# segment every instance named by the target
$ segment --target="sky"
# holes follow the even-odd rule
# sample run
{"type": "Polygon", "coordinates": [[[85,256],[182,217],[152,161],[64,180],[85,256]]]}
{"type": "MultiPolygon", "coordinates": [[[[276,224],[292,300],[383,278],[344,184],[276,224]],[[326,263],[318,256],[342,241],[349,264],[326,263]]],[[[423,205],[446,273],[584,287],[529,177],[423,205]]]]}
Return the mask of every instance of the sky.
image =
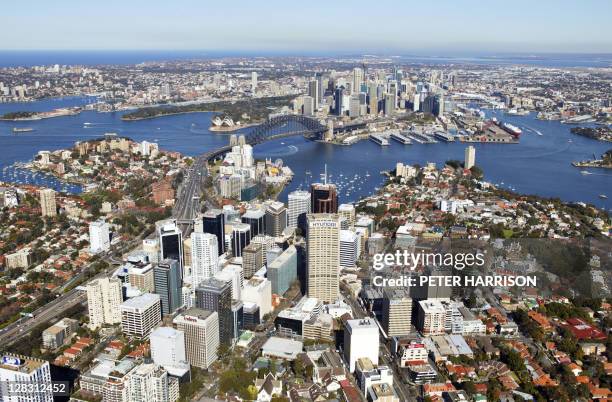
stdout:
{"type": "Polygon", "coordinates": [[[418,53],[441,54],[469,52],[510,53],[612,53],[612,0],[439,0],[433,1],[391,0],[309,0],[305,1],[251,0],[218,1],[200,0],[107,0],[103,1],[63,0],[20,0],[3,2],[0,13],[0,50],[194,50],[294,53],[298,52],[402,54],[418,53]]]}

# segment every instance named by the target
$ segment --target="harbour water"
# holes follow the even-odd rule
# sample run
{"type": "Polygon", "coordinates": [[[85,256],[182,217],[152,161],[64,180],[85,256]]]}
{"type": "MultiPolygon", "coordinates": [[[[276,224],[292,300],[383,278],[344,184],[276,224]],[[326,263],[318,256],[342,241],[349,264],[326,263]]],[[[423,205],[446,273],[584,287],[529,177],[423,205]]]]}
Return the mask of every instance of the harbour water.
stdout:
{"type": "MultiPolygon", "coordinates": [[[[498,111],[486,112],[523,129],[520,144],[476,144],[476,162],[484,171],[486,180],[517,192],[559,198],[566,201],[583,201],[609,210],[612,206],[609,200],[601,199],[600,194],[612,195],[612,170],[586,169],[592,174],[581,174],[581,169],[572,167],[570,162],[599,156],[612,147],[608,144],[571,134],[569,126],[556,121],[538,121],[533,113],[527,116],[508,116],[498,111]]],[[[13,169],[3,169],[17,162],[28,162],[39,150],[52,150],[71,147],[75,141],[97,138],[110,131],[137,141],[145,140],[158,143],[160,148],[195,155],[228,144],[229,134],[209,132],[211,113],[197,113],[168,116],[154,119],[125,122],[120,119],[122,113],[100,113],[85,110],[80,115],[21,122],[0,121],[0,180],[45,185],[69,191],[79,191],[76,187],[66,187],[56,181],[40,175],[34,178],[25,171],[16,176],[13,169]],[[13,127],[32,127],[35,131],[16,134],[12,132],[13,127]]],[[[423,164],[433,161],[439,165],[450,159],[463,160],[465,144],[457,142],[447,143],[402,145],[394,141],[387,147],[381,147],[370,141],[362,141],[351,146],[340,146],[311,142],[299,137],[290,137],[255,146],[255,157],[281,159],[296,173],[294,179],[280,196],[284,202],[288,192],[318,180],[326,163],[332,180],[340,185],[340,202],[353,202],[374,192],[384,181],[381,171],[392,170],[397,162],[423,164]]],[[[66,98],[61,100],[46,100],[21,104],[0,104],[0,114],[21,110],[44,111],[91,102],[91,98],[66,98]]],[[[235,133],[248,133],[248,128],[235,133]]]]}

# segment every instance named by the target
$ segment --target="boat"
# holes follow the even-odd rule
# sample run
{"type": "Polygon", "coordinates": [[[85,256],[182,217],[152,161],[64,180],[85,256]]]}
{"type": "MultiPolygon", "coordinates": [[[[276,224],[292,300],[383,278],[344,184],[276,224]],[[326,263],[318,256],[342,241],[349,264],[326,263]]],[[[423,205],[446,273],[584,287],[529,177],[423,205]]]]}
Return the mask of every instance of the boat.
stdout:
{"type": "Polygon", "coordinates": [[[517,138],[522,134],[522,130],[516,126],[513,125],[508,123],[502,123],[501,128],[508,132],[510,134],[517,138]]]}
{"type": "Polygon", "coordinates": [[[581,174],[586,175],[591,175],[592,173],[588,171],[584,170],[580,171],[581,174]]]}
{"type": "Polygon", "coordinates": [[[406,145],[411,144],[411,140],[407,137],[405,136],[401,133],[397,132],[393,132],[392,134],[391,132],[390,138],[402,144],[406,145]]]}
{"type": "Polygon", "coordinates": [[[451,135],[443,132],[442,132],[439,131],[434,133],[434,137],[441,140],[445,142],[453,142],[455,141],[454,136],[451,135]]]}
{"type": "Polygon", "coordinates": [[[29,127],[19,128],[15,127],[12,129],[13,133],[31,132],[35,130],[34,129],[29,127]]]}
{"type": "Polygon", "coordinates": [[[608,196],[604,194],[600,194],[599,197],[599,198],[603,199],[607,199],[608,197],[608,196]]]}

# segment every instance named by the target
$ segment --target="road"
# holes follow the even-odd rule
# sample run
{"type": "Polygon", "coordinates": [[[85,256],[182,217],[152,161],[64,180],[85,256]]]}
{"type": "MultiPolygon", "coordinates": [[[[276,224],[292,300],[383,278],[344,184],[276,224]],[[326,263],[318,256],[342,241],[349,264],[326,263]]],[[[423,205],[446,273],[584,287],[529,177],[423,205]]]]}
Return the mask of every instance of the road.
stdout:
{"type": "MultiPolygon", "coordinates": [[[[65,293],[60,294],[52,301],[32,312],[35,316],[32,318],[22,318],[0,330],[0,345],[7,346],[13,344],[27,336],[34,328],[55,318],[63,318],[64,313],[71,308],[79,304],[85,304],[87,300],[86,293],[75,288],[65,293]]],[[[90,280],[101,278],[107,276],[116,269],[116,265],[122,262],[114,257],[114,253],[123,253],[132,248],[142,240],[142,235],[132,240],[121,244],[121,247],[112,249],[104,253],[99,255],[101,259],[109,263],[109,267],[95,276],[90,280]]],[[[88,267],[87,267],[69,281],[71,285],[74,281],[82,279],[88,267]]],[[[66,285],[58,289],[64,289],[66,285]]]]}
{"type": "MultiPolygon", "coordinates": [[[[385,339],[380,332],[379,349],[379,363],[386,365],[392,369],[394,377],[393,384],[396,393],[401,401],[411,401],[416,400],[417,390],[405,382],[405,378],[406,374],[401,372],[396,360],[392,359],[391,353],[388,347],[386,339],[385,339]]],[[[349,291],[341,284],[341,292],[345,300],[350,306],[353,311],[354,318],[359,319],[371,316],[366,311],[355,298],[353,298],[349,291]]]]}

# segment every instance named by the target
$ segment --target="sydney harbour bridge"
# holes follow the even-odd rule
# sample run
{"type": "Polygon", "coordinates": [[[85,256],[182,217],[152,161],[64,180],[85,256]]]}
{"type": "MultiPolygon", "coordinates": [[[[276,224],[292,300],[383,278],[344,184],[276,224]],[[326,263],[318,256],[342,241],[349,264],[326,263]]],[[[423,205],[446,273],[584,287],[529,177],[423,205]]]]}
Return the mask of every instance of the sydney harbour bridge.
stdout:
{"type": "MultiPolygon", "coordinates": [[[[332,129],[334,133],[348,132],[365,127],[365,123],[356,123],[329,128],[316,119],[301,115],[281,115],[270,118],[265,122],[252,128],[245,136],[245,143],[253,146],[264,142],[282,138],[301,135],[315,141],[324,139],[326,132],[332,129]]],[[[208,162],[219,158],[231,150],[231,145],[228,145],[217,149],[211,150],[198,156],[192,165],[192,170],[185,180],[174,207],[173,215],[185,232],[190,230],[192,221],[199,212],[200,202],[204,180],[208,174],[207,167],[208,162]]]]}

